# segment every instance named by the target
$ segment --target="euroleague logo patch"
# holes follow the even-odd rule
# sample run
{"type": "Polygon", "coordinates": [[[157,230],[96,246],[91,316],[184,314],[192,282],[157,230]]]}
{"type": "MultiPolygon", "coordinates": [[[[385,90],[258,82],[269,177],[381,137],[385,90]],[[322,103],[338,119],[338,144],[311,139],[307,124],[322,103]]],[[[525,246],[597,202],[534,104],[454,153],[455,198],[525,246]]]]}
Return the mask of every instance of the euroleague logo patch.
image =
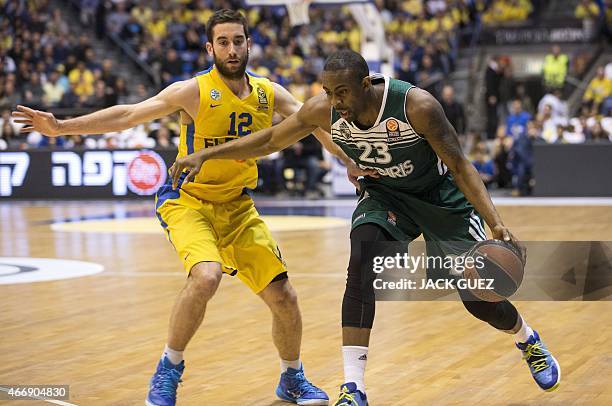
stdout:
{"type": "Polygon", "coordinates": [[[152,195],[165,183],[167,176],[167,168],[165,163],[161,157],[156,153],[152,151],[142,151],[127,165],[127,184],[129,189],[134,193],[140,195],[152,195]]]}
{"type": "Polygon", "coordinates": [[[397,120],[393,119],[389,119],[386,123],[386,128],[388,137],[399,137],[400,135],[399,128],[399,124],[397,120]]]}
{"type": "Polygon", "coordinates": [[[0,285],[38,282],[60,280],[92,275],[102,272],[104,268],[102,265],[89,262],[43,258],[13,257],[0,257],[0,285]]]}

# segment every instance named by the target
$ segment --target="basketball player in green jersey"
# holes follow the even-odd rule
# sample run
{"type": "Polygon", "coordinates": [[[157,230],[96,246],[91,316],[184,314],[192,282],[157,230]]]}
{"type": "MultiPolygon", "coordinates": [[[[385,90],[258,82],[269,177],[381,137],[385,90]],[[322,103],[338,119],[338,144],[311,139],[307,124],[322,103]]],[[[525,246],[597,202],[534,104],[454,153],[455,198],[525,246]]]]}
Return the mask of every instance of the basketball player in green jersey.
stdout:
{"type": "MultiPolygon", "coordinates": [[[[427,92],[408,83],[379,75],[370,76],[367,63],[357,52],[346,50],[332,54],[325,63],[322,79],[325,93],[308,100],[299,111],[277,125],[223,145],[199,151],[177,160],[171,169],[175,185],[184,171],[188,172],[184,181],[190,181],[207,159],[244,159],[265,155],[285,148],[319,127],[331,133],[334,141],[362,168],[375,168],[379,177],[365,177],[361,182],[361,196],[353,216],[348,276],[342,307],[343,349],[345,380],[335,406],[367,406],[364,383],[364,375],[375,304],[373,281],[372,258],[377,254],[363,251],[361,242],[394,241],[411,241],[423,233],[429,256],[460,254],[449,241],[459,241],[473,244],[486,239],[483,220],[488,224],[494,238],[514,244],[524,252],[524,248],[502,222],[478,173],[462,152],[454,129],[447,120],[439,103],[427,92]]],[[[481,301],[466,291],[459,291],[463,304],[470,313],[499,330],[513,335],[517,346],[523,353],[535,382],[544,390],[554,390],[560,383],[560,367],[536,332],[531,329],[508,300],[493,303],[481,301]]]]}

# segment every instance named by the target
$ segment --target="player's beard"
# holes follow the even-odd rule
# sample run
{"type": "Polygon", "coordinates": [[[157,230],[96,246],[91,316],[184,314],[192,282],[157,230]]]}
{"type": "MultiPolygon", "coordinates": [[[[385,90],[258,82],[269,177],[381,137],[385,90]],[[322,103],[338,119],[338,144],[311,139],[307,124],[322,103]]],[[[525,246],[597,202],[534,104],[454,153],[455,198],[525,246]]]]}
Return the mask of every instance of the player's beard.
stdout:
{"type": "Polygon", "coordinates": [[[241,62],[236,70],[230,70],[223,61],[217,58],[216,54],[213,53],[214,63],[221,75],[230,80],[236,80],[241,79],[244,75],[246,71],[246,67],[248,63],[249,52],[247,51],[246,55],[241,58],[241,62]]]}

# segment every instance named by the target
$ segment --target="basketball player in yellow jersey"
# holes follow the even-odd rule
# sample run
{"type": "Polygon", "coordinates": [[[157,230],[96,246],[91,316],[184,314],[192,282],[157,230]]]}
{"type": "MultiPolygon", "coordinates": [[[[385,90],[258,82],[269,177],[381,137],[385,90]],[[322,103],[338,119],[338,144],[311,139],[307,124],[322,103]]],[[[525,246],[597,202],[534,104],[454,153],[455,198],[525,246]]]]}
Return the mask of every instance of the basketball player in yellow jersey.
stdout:
{"type": "MultiPolygon", "coordinates": [[[[299,357],[302,328],[296,294],[288,280],[286,270],[275,241],[255,209],[251,199],[243,190],[256,187],[257,175],[255,160],[242,161],[207,161],[194,181],[174,190],[170,181],[159,190],[156,200],[156,213],[168,237],[182,260],[188,276],[184,287],[177,298],[170,320],[167,345],[151,381],[146,404],[160,406],[175,405],[176,390],[184,369],[183,351],[203,320],[206,306],[218,287],[223,273],[237,276],[242,281],[268,305],[273,315],[273,340],[281,359],[281,378],[275,394],[281,399],[301,405],[328,405],[328,396],[305,378],[299,357]]],[[[51,114],[19,106],[13,117],[27,126],[22,131],[35,130],[52,137],[64,134],[97,134],[123,130],[179,111],[181,119],[180,157],[201,149],[242,137],[271,126],[273,112],[287,118],[302,106],[281,86],[246,72],[250,42],[246,20],[241,13],[230,10],[220,10],[213,15],[207,25],[206,51],[215,58],[213,68],[189,80],[174,83],[152,98],[134,105],[118,105],[82,117],[59,121],[51,114]]],[[[328,133],[314,133],[328,149],[347,164],[350,176],[371,175],[369,171],[361,171],[333,143],[328,133]]],[[[235,404],[250,404],[249,399],[231,399],[235,404]]]]}

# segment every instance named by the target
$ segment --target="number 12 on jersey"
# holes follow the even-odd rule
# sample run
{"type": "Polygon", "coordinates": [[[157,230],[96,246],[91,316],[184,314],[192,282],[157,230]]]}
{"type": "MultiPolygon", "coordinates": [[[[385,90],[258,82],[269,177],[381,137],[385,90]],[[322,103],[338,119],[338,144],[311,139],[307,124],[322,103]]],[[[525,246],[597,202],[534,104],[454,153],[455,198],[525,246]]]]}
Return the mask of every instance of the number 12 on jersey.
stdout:
{"type": "Polygon", "coordinates": [[[230,126],[228,131],[228,135],[233,136],[243,136],[247,135],[251,133],[249,127],[252,123],[252,115],[248,113],[241,113],[239,116],[237,112],[234,112],[229,115],[230,121],[230,126]]]}

